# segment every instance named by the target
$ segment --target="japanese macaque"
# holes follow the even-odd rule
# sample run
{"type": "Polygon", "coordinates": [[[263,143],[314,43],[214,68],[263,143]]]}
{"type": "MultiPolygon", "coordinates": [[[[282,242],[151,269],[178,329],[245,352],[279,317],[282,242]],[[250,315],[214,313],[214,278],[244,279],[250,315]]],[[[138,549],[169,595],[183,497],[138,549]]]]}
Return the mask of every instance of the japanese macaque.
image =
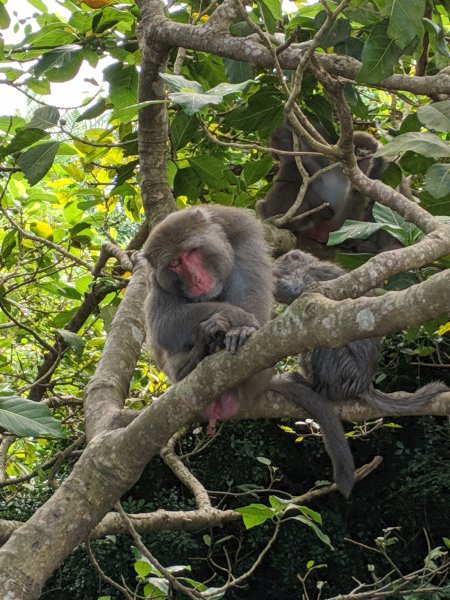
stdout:
{"type": "MultiPolygon", "coordinates": [[[[204,206],[186,209],[170,215],[153,229],[143,250],[152,267],[149,295],[145,305],[147,328],[153,353],[161,369],[176,383],[193,370],[204,357],[222,348],[235,352],[259,326],[269,319],[273,303],[271,266],[263,237],[263,227],[250,211],[223,206],[204,206]]],[[[353,459],[345,439],[341,423],[330,404],[324,403],[305,381],[295,376],[271,379],[272,369],[266,369],[223,393],[209,405],[204,414],[209,422],[208,431],[213,434],[217,419],[228,419],[235,415],[242,400],[248,402],[267,389],[274,390],[314,415],[322,423],[330,419],[334,422],[333,435],[329,440],[325,431],[324,438],[334,456],[334,477],[338,487],[345,496],[349,496],[353,483],[353,459]]]]}
{"type": "MultiPolygon", "coordinates": [[[[442,382],[433,382],[418,389],[414,394],[403,400],[394,400],[374,388],[372,382],[380,354],[380,338],[369,338],[350,342],[341,348],[318,348],[302,353],[299,357],[299,362],[305,377],[322,402],[330,405],[334,402],[350,400],[360,400],[387,414],[406,414],[427,404],[438,394],[449,390],[442,382]]],[[[307,253],[297,250],[292,250],[281,257],[275,262],[273,270],[274,280],[274,296],[277,301],[284,304],[290,304],[303,293],[313,283],[334,279],[346,273],[342,268],[330,262],[322,261],[307,253]]],[[[341,434],[336,425],[329,417],[322,423],[311,410],[311,416],[316,419],[328,436],[327,450],[331,440],[336,441],[341,434]]],[[[339,444],[338,455],[342,452],[339,444]]]]}
{"type": "MultiPolygon", "coordinates": [[[[190,208],[171,214],[154,228],[145,245],[144,252],[152,267],[150,290],[145,309],[148,330],[155,358],[161,369],[176,383],[193,370],[204,357],[222,348],[234,353],[254,331],[270,318],[272,305],[271,280],[271,267],[260,224],[250,211],[229,207],[210,205],[190,208]]],[[[209,431],[214,433],[216,420],[230,418],[238,411],[240,399],[250,400],[266,388],[271,376],[271,368],[249,378],[234,389],[227,390],[207,408],[205,415],[209,420],[209,431]]]]}
{"type": "MultiPolygon", "coordinates": [[[[373,221],[372,209],[373,199],[353,188],[349,180],[344,174],[340,166],[336,166],[317,177],[308,186],[301,204],[297,212],[285,227],[296,233],[300,246],[303,239],[323,244],[327,243],[330,232],[340,229],[346,219],[361,221],[373,221]]],[[[286,213],[296,200],[303,178],[297,167],[294,156],[278,155],[279,163],[279,173],[266,197],[257,203],[256,209],[263,219],[273,219],[286,213]]],[[[386,167],[384,159],[372,157],[379,145],[376,139],[368,133],[356,131],[353,138],[359,168],[371,179],[380,179],[386,167]]],[[[368,252],[378,252],[382,249],[389,249],[402,246],[394,238],[385,232],[376,232],[365,241],[347,240],[344,249],[368,252]]],[[[293,132],[289,126],[281,126],[274,131],[270,144],[274,148],[287,151],[293,151],[293,132]]],[[[301,156],[302,164],[310,176],[332,164],[330,160],[320,156],[301,156]]],[[[311,151],[309,144],[299,138],[299,150],[305,152],[311,151]]]]}

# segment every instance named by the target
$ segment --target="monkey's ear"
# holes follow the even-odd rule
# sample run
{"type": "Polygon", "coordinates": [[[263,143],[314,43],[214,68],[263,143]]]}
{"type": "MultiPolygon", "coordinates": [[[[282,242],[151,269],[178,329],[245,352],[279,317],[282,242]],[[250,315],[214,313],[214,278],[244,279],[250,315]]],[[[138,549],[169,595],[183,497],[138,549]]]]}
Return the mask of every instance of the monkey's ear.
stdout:
{"type": "Polygon", "coordinates": [[[200,224],[205,223],[209,220],[208,216],[205,211],[200,208],[194,207],[191,212],[192,220],[194,224],[200,224]]]}

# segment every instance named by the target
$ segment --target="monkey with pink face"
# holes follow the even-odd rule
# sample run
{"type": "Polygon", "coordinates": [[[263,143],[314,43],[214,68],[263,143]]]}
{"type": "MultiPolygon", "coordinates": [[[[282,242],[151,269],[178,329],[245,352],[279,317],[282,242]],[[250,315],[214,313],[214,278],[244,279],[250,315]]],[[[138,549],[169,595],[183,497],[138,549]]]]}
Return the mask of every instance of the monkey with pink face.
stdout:
{"type": "MultiPolygon", "coordinates": [[[[271,267],[260,225],[249,211],[214,205],[190,208],[171,214],[154,228],[147,241],[144,251],[152,266],[151,285],[145,311],[156,361],[173,381],[178,381],[187,375],[204,357],[218,349],[225,348],[233,354],[257,328],[269,319],[272,306],[271,283],[271,267]]],[[[224,392],[206,411],[210,431],[214,431],[216,420],[230,418],[238,409],[240,398],[254,396],[266,387],[271,375],[271,369],[252,377],[235,389],[224,392]]]]}

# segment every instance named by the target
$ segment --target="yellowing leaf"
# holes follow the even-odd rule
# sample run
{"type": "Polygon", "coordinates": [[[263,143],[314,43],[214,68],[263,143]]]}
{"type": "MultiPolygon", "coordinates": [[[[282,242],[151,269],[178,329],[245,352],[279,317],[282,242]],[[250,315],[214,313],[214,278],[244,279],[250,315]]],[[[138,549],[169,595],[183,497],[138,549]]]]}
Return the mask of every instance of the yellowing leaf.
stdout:
{"type": "Polygon", "coordinates": [[[53,228],[47,223],[42,221],[38,221],[30,224],[31,231],[40,237],[47,239],[51,238],[53,235],[53,228]]]}

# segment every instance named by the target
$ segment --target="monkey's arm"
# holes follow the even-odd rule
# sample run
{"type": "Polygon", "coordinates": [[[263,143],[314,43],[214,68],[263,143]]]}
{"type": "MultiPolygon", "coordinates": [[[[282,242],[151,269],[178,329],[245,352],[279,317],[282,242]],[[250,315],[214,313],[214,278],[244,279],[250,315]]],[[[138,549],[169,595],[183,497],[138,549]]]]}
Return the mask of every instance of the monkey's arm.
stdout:
{"type": "Polygon", "coordinates": [[[203,358],[218,348],[226,348],[230,351],[235,351],[259,325],[255,316],[239,307],[226,302],[203,302],[195,303],[153,290],[146,305],[147,321],[158,363],[173,381],[178,381],[192,371],[203,358]]]}

